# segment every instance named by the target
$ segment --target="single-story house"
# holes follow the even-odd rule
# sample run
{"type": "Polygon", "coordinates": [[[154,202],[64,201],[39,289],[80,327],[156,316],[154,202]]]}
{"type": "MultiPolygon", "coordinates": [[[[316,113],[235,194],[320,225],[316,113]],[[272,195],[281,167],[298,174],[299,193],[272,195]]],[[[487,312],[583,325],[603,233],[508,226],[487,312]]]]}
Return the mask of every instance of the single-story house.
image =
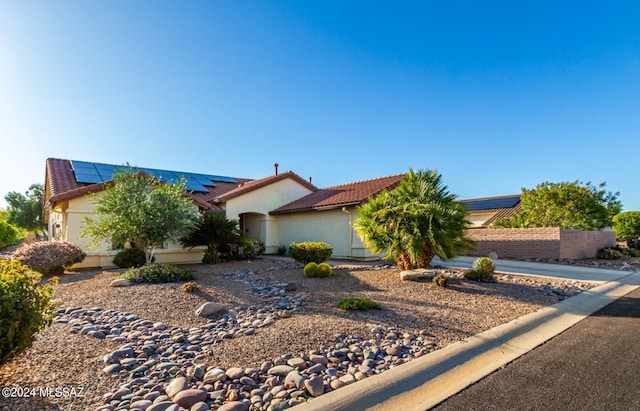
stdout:
{"type": "MultiPolygon", "coordinates": [[[[333,257],[367,259],[377,258],[361,241],[352,228],[352,222],[359,218],[355,207],[384,190],[393,190],[406,174],[401,174],[323,188],[318,188],[309,181],[290,171],[279,173],[276,165],[274,175],[259,179],[253,179],[144,168],[138,169],[166,181],[172,181],[180,177],[186,178],[188,195],[201,210],[224,212],[229,219],[237,219],[244,235],[264,241],[267,253],[275,253],[280,246],[288,246],[291,242],[314,241],[325,241],[333,247],[333,257]]],[[[48,223],[49,239],[70,241],[84,249],[88,257],[77,267],[110,267],[115,253],[107,242],[101,243],[97,249],[89,248],[90,239],[82,237],[83,218],[95,215],[95,206],[86,194],[93,193],[99,196],[117,168],[123,166],[51,158],[46,160],[44,220],[48,223]]],[[[483,227],[500,217],[512,214],[519,206],[519,195],[462,200],[469,208],[469,218],[474,227],[483,227]]],[[[177,243],[169,243],[155,252],[156,260],[162,263],[198,263],[202,257],[203,250],[185,250],[177,243]]]]}

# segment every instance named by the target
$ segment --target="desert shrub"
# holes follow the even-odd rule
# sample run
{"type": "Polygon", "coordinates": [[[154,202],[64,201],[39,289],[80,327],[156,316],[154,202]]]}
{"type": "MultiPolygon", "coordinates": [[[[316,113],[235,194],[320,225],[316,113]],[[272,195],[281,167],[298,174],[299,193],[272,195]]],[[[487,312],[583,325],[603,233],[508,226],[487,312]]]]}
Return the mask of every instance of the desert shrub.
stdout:
{"type": "Polygon", "coordinates": [[[490,257],[479,257],[474,261],[473,266],[473,270],[482,271],[490,273],[493,273],[495,270],[495,265],[490,257]]]}
{"type": "Polygon", "coordinates": [[[194,277],[191,270],[185,269],[171,265],[149,264],[138,268],[131,268],[119,276],[121,278],[125,278],[135,283],[150,283],[154,284],[159,283],[165,283],[194,280],[194,277]]]}
{"type": "Polygon", "coordinates": [[[82,261],[87,256],[80,248],[73,244],[65,241],[45,241],[21,245],[13,254],[13,258],[17,259],[33,270],[47,276],[54,275],[59,275],[64,273],[64,269],[74,264],[82,261]]]}
{"type": "Polygon", "coordinates": [[[218,260],[217,255],[217,251],[206,250],[204,253],[202,260],[202,264],[213,264],[217,263],[218,260]]]}
{"type": "Polygon", "coordinates": [[[320,263],[322,264],[318,264],[316,274],[317,277],[324,278],[328,277],[332,275],[332,269],[330,265],[326,263],[320,263]]]}
{"type": "Polygon", "coordinates": [[[189,281],[189,282],[183,284],[181,288],[182,291],[187,292],[195,292],[199,290],[199,286],[194,282],[193,281],[189,281]]]}
{"type": "Polygon", "coordinates": [[[470,280],[481,282],[494,283],[496,282],[496,276],[491,272],[480,270],[471,270],[464,273],[464,277],[470,280]]]}
{"type": "Polygon", "coordinates": [[[32,271],[18,260],[12,261],[0,261],[0,320],[0,364],[4,363],[25,350],[31,346],[34,335],[51,323],[55,314],[53,310],[57,304],[51,300],[57,281],[56,276],[43,283],[41,281],[41,275],[32,271]]]}
{"type": "Polygon", "coordinates": [[[241,244],[227,243],[220,247],[220,257],[225,260],[248,260],[253,259],[265,252],[265,246],[263,242],[256,239],[246,237],[242,239],[241,244]]]}
{"type": "Polygon", "coordinates": [[[146,255],[144,250],[137,248],[126,248],[121,250],[114,256],[113,263],[115,266],[122,268],[140,267],[146,264],[146,255]]]}
{"type": "Polygon", "coordinates": [[[344,299],[338,303],[338,308],[345,310],[357,310],[364,311],[372,309],[381,309],[380,305],[374,301],[368,298],[348,298],[344,299]]]}
{"type": "Polygon", "coordinates": [[[626,248],[624,251],[628,256],[633,257],[640,257],[640,249],[636,248],[626,248]]]}
{"type": "Polygon", "coordinates": [[[618,247],[609,247],[598,250],[596,258],[600,259],[611,260],[622,259],[625,255],[622,249],[618,247]]]}
{"type": "Polygon", "coordinates": [[[322,242],[303,242],[301,243],[292,243],[289,247],[289,255],[296,261],[306,264],[312,262],[319,264],[327,260],[332,255],[333,249],[329,244],[322,242]]]}
{"type": "Polygon", "coordinates": [[[439,273],[433,278],[432,282],[438,286],[445,288],[450,284],[450,277],[443,273],[439,273]]]}
{"type": "Polygon", "coordinates": [[[21,238],[20,232],[18,228],[4,220],[0,220],[0,248],[6,247],[17,243],[21,238]]]}
{"type": "Polygon", "coordinates": [[[309,262],[304,266],[303,270],[305,277],[312,278],[313,278],[317,277],[318,269],[318,265],[314,262],[309,262]]]}

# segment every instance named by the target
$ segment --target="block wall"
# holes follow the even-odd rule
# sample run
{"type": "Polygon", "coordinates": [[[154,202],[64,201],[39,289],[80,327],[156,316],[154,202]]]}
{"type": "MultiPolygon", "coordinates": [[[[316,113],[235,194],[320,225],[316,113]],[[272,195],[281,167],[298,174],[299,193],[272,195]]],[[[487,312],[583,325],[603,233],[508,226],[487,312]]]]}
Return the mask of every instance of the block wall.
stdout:
{"type": "Polygon", "coordinates": [[[615,233],[611,231],[594,231],[564,230],[557,227],[549,228],[492,228],[472,229],[468,230],[468,236],[477,242],[476,249],[469,254],[475,256],[486,256],[493,252],[499,257],[512,258],[531,258],[578,259],[594,257],[599,249],[615,245],[615,233]]]}

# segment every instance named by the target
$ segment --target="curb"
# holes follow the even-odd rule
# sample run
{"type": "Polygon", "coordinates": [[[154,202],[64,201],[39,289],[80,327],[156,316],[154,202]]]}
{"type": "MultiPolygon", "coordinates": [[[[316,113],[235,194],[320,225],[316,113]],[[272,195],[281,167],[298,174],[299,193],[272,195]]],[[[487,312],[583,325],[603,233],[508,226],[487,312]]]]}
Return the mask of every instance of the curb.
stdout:
{"type": "Polygon", "coordinates": [[[569,328],[588,316],[639,287],[640,283],[640,273],[634,273],[609,282],[545,308],[521,317],[386,371],[308,401],[290,409],[297,411],[354,410],[418,410],[423,411],[433,407],[489,374],[499,369],[569,328]]]}

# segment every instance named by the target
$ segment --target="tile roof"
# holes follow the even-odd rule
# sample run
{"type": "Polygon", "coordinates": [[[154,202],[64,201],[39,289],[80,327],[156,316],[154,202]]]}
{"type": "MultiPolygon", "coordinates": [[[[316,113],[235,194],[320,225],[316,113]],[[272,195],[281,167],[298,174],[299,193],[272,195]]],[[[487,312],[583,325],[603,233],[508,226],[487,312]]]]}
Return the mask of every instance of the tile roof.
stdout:
{"type": "Polygon", "coordinates": [[[318,191],[317,187],[308,181],[291,171],[288,171],[256,180],[247,181],[241,184],[234,189],[223,194],[217,198],[217,202],[225,202],[230,199],[247,193],[285,179],[290,178],[312,191],[318,191]]]}
{"type": "Polygon", "coordinates": [[[276,209],[269,213],[273,215],[292,213],[309,211],[328,208],[338,208],[343,206],[360,204],[369,198],[379,193],[385,189],[390,190],[394,189],[406,174],[397,175],[344,184],[320,189],[308,195],[276,209]]]}
{"type": "MultiPolygon", "coordinates": [[[[105,183],[87,184],[77,183],[71,164],[70,160],[50,158],[46,160],[46,174],[45,178],[46,186],[45,202],[53,204],[79,197],[91,192],[98,192],[104,189],[105,183]]],[[[238,187],[238,183],[242,184],[251,181],[250,179],[236,178],[237,183],[217,182],[215,187],[205,187],[210,191],[206,192],[197,192],[189,193],[190,196],[197,205],[202,208],[214,210],[222,210],[219,204],[214,204],[213,200],[219,196],[238,187]]]]}
{"type": "Polygon", "coordinates": [[[470,208],[469,215],[478,214],[495,213],[494,215],[484,222],[480,228],[485,228],[491,225],[495,222],[503,218],[507,218],[512,216],[516,213],[521,210],[520,194],[516,194],[512,195],[508,195],[489,197],[478,198],[461,200],[462,203],[471,204],[475,206],[470,208]],[[483,203],[489,206],[499,204],[505,205],[503,207],[484,208],[483,203]]]}

